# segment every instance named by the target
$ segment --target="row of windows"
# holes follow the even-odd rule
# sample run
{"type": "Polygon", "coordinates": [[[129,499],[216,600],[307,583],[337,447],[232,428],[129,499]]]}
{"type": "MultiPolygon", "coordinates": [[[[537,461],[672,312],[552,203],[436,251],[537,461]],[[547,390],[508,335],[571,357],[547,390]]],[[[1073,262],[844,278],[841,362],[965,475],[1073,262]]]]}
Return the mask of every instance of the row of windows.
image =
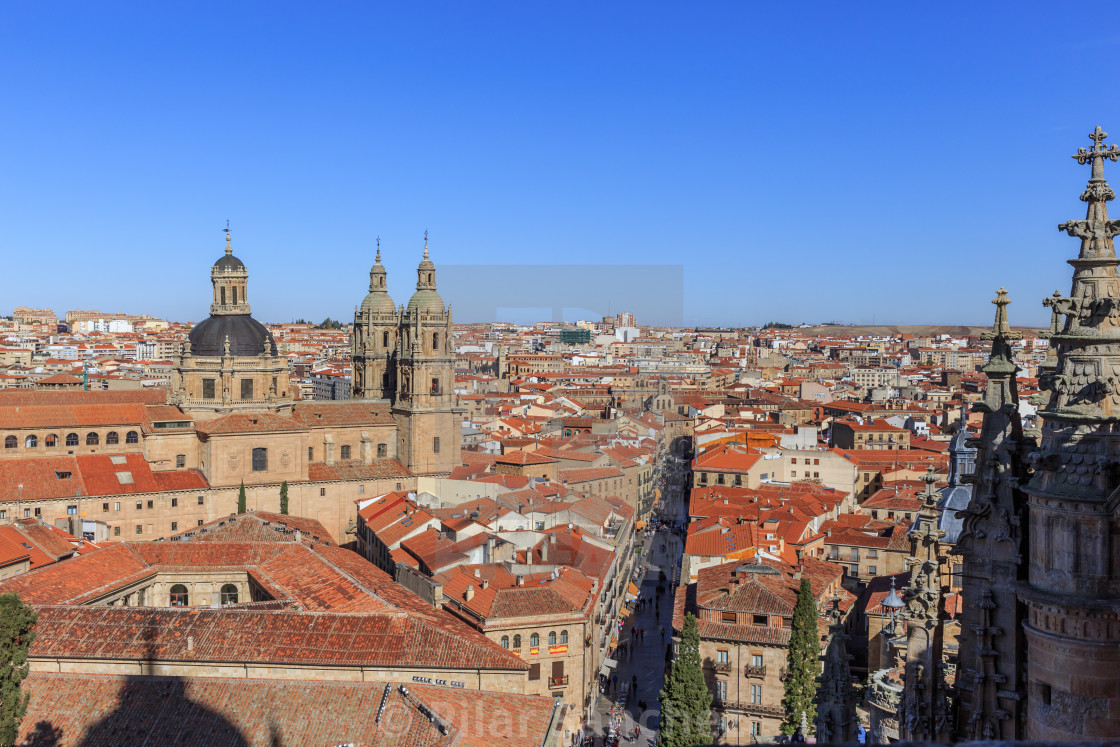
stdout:
{"type": "MultiPolygon", "coordinates": [[[[763,654],[755,652],[751,654],[751,666],[760,667],[764,664],[763,654]]],[[[729,650],[722,649],[717,651],[717,661],[720,663],[729,663],[729,650]]]]}
{"type": "MultiPolygon", "coordinates": [[[[144,535],[142,524],[135,524],[135,535],[144,535]]],[[[112,535],[116,537],[121,536],[121,526],[112,527],[112,535]]],[[[171,522],[170,527],[170,531],[174,533],[179,531],[178,522],[171,522]]],[[[199,519],[197,522],[197,526],[203,526],[205,520],[199,519]]]]}
{"type": "MultiPolygon", "coordinates": [[[[240,380],[240,400],[251,400],[254,396],[254,384],[253,379],[246,378],[240,380]]],[[[211,378],[206,378],[202,380],[202,399],[216,399],[216,380],[211,378]]],[[[272,389],[275,393],[278,384],[277,377],[272,377],[272,389]]],[[[282,397],[285,393],[279,393],[282,397]]]]}
{"type": "MultiPolygon", "coordinates": [[[[43,448],[54,448],[58,446],[58,434],[48,434],[42,438],[43,448]]],[[[32,434],[24,437],[24,448],[38,448],[40,439],[38,435],[32,434]]],[[[89,432],[85,438],[85,446],[100,446],[100,435],[95,432],[89,432]]],[[[65,445],[69,447],[81,445],[79,434],[71,432],[65,436],[65,445]]],[[[119,445],[121,436],[115,431],[110,431],[105,436],[105,445],[119,445]]],[[[9,434],[4,441],[4,449],[18,449],[18,437],[9,434]]],[[[125,444],[137,444],[139,440],[139,435],[137,431],[128,431],[125,435],[125,444]]]]}
{"type": "MultiPolygon", "coordinates": [[[[340,460],[350,460],[352,457],[352,447],[349,445],[342,445],[340,448],[340,460]]],[[[387,458],[387,443],[379,443],[377,446],[377,458],[387,458]]],[[[308,447],[308,462],[314,461],[314,447],[308,447]]]]}
{"type": "MultiPolygon", "coordinates": [[[[797,457],[791,457],[791,464],[798,464],[797,457]]],[[[812,464],[819,465],[819,458],[812,458],[812,464]]],[[[804,459],[804,464],[809,465],[810,463],[810,458],[806,457],[804,459]]]]}
{"type": "MultiPolygon", "coordinates": [[[[568,630],[562,630],[557,639],[557,634],[554,630],[548,634],[548,646],[556,646],[559,639],[559,645],[566,645],[568,642],[568,630]]],[[[519,633],[513,636],[512,645],[512,649],[519,650],[522,648],[522,637],[519,633]]],[[[534,632],[530,637],[529,643],[530,647],[539,647],[540,643],[540,635],[534,632]]],[[[501,641],[501,647],[509,649],[511,646],[511,641],[509,636],[502,636],[501,641]]]]}
{"type": "MultiPolygon", "coordinates": [[[[182,607],[189,606],[189,592],[186,586],[181,584],[175,584],[170,588],[169,595],[169,605],[175,607],[182,607]]],[[[221,605],[238,604],[238,588],[233,584],[224,584],[220,590],[221,605]]]]}

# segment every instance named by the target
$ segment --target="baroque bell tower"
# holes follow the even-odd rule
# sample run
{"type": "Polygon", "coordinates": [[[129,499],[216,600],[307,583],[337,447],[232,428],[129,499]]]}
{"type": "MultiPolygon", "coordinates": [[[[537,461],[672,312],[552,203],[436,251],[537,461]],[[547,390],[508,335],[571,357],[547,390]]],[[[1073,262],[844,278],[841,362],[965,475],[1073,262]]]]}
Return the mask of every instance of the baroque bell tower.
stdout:
{"type": "Polygon", "coordinates": [[[355,313],[352,347],[353,373],[352,396],[357,399],[370,399],[391,401],[395,398],[396,380],[396,353],[399,317],[393,301],[387,291],[385,267],[381,263],[380,242],[378,238],[378,246],[374,264],[370,271],[369,292],[355,313]]]}
{"type": "Polygon", "coordinates": [[[436,290],[435,267],[429,256],[426,233],[423,258],[418,265],[416,291],[399,314],[399,329],[396,340],[396,388],[392,412],[398,424],[398,458],[413,472],[420,475],[446,475],[459,463],[460,438],[454,391],[454,354],[452,346],[452,314],[436,290]]]}

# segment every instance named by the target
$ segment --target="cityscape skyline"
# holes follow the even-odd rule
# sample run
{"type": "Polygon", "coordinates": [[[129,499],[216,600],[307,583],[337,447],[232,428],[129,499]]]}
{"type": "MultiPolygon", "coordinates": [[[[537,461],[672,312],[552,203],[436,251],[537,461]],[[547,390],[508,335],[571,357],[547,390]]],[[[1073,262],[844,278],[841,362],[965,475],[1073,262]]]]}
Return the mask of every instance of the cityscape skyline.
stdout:
{"type": "Polygon", "coordinates": [[[263,319],[347,317],[351,309],[336,302],[360,288],[380,234],[393,293],[406,294],[425,228],[431,228],[433,256],[443,265],[681,265],[683,325],[744,326],[768,321],[984,325],[995,287],[1010,290],[1012,323],[1044,326],[1049,315],[1040,302],[1060,284],[1068,252],[1055,226],[1083,209],[1069,197],[1083,177],[1068,157],[1090,123],[1114,127],[1118,105],[1069,97],[1087,54],[1106,54],[1120,43],[1105,30],[1086,29],[1072,10],[1027,3],[1010,15],[997,8],[961,8],[957,15],[916,10],[906,36],[888,33],[894,21],[870,8],[856,15],[816,5],[811,25],[784,9],[724,6],[701,18],[671,6],[466,9],[448,5],[427,16],[398,8],[222,9],[218,24],[209,15],[150,8],[91,9],[75,5],[7,7],[0,36],[10,143],[0,187],[11,266],[0,283],[4,306],[99,307],[116,298],[129,310],[180,320],[201,319],[205,309],[189,290],[221,249],[220,227],[231,218],[237,247],[254,273],[255,309],[263,319]]]}

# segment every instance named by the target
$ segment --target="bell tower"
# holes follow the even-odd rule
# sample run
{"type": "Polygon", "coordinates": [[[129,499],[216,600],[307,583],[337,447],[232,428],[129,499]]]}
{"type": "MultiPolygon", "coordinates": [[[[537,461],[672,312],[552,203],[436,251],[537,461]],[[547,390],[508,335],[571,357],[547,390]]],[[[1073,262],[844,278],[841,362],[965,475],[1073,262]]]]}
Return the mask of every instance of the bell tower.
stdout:
{"type": "Polygon", "coordinates": [[[454,391],[454,354],[451,341],[452,316],[450,307],[446,307],[436,290],[435,265],[430,259],[426,233],[423,260],[418,264],[416,291],[399,314],[399,329],[396,340],[396,386],[393,413],[398,423],[398,457],[415,474],[448,474],[459,461],[460,438],[454,391]]]}
{"type": "Polygon", "coordinates": [[[396,381],[395,372],[397,339],[399,324],[399,317],[393,301],[387,292],[386,271],[381,261],[379,238],[375,262],[370,271],[369,292],[355,313],[352,347],[353,368],[352,396],[357,399],[371,399],[391,401],[395,396],[396,381]]]}

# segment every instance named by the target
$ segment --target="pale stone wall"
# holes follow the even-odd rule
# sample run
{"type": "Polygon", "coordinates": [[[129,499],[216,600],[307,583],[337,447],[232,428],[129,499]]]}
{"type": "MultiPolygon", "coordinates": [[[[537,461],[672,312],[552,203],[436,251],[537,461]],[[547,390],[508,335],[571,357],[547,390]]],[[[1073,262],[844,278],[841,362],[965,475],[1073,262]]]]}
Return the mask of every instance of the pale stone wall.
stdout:
{"type": "Polygon", "coordinates": [[[726,730],[716,738],[716,744],[745,745],[757,742],[752,737],[753,729],[757,729],[759,736],[771,737],[779,734],[782,721],[781,706],[784,690],[779,674],[786,664],[786,649],[782,647],[702,639],[700,645],[700,654],[708,687],[714,698],[712,710],[717,722],[722,716],[726,730]],[[722,702],[718,699],[719,687],[718,682],[726,689],[726,697],[722,702]],[[720,663],[720,651],[726,651],[727,664],[720,663]],[[755,664],[755,656],[761,656],[762,668],[758,669],[755,664]],[[752,692],[752,686],[762,690],[752,692]]]}

